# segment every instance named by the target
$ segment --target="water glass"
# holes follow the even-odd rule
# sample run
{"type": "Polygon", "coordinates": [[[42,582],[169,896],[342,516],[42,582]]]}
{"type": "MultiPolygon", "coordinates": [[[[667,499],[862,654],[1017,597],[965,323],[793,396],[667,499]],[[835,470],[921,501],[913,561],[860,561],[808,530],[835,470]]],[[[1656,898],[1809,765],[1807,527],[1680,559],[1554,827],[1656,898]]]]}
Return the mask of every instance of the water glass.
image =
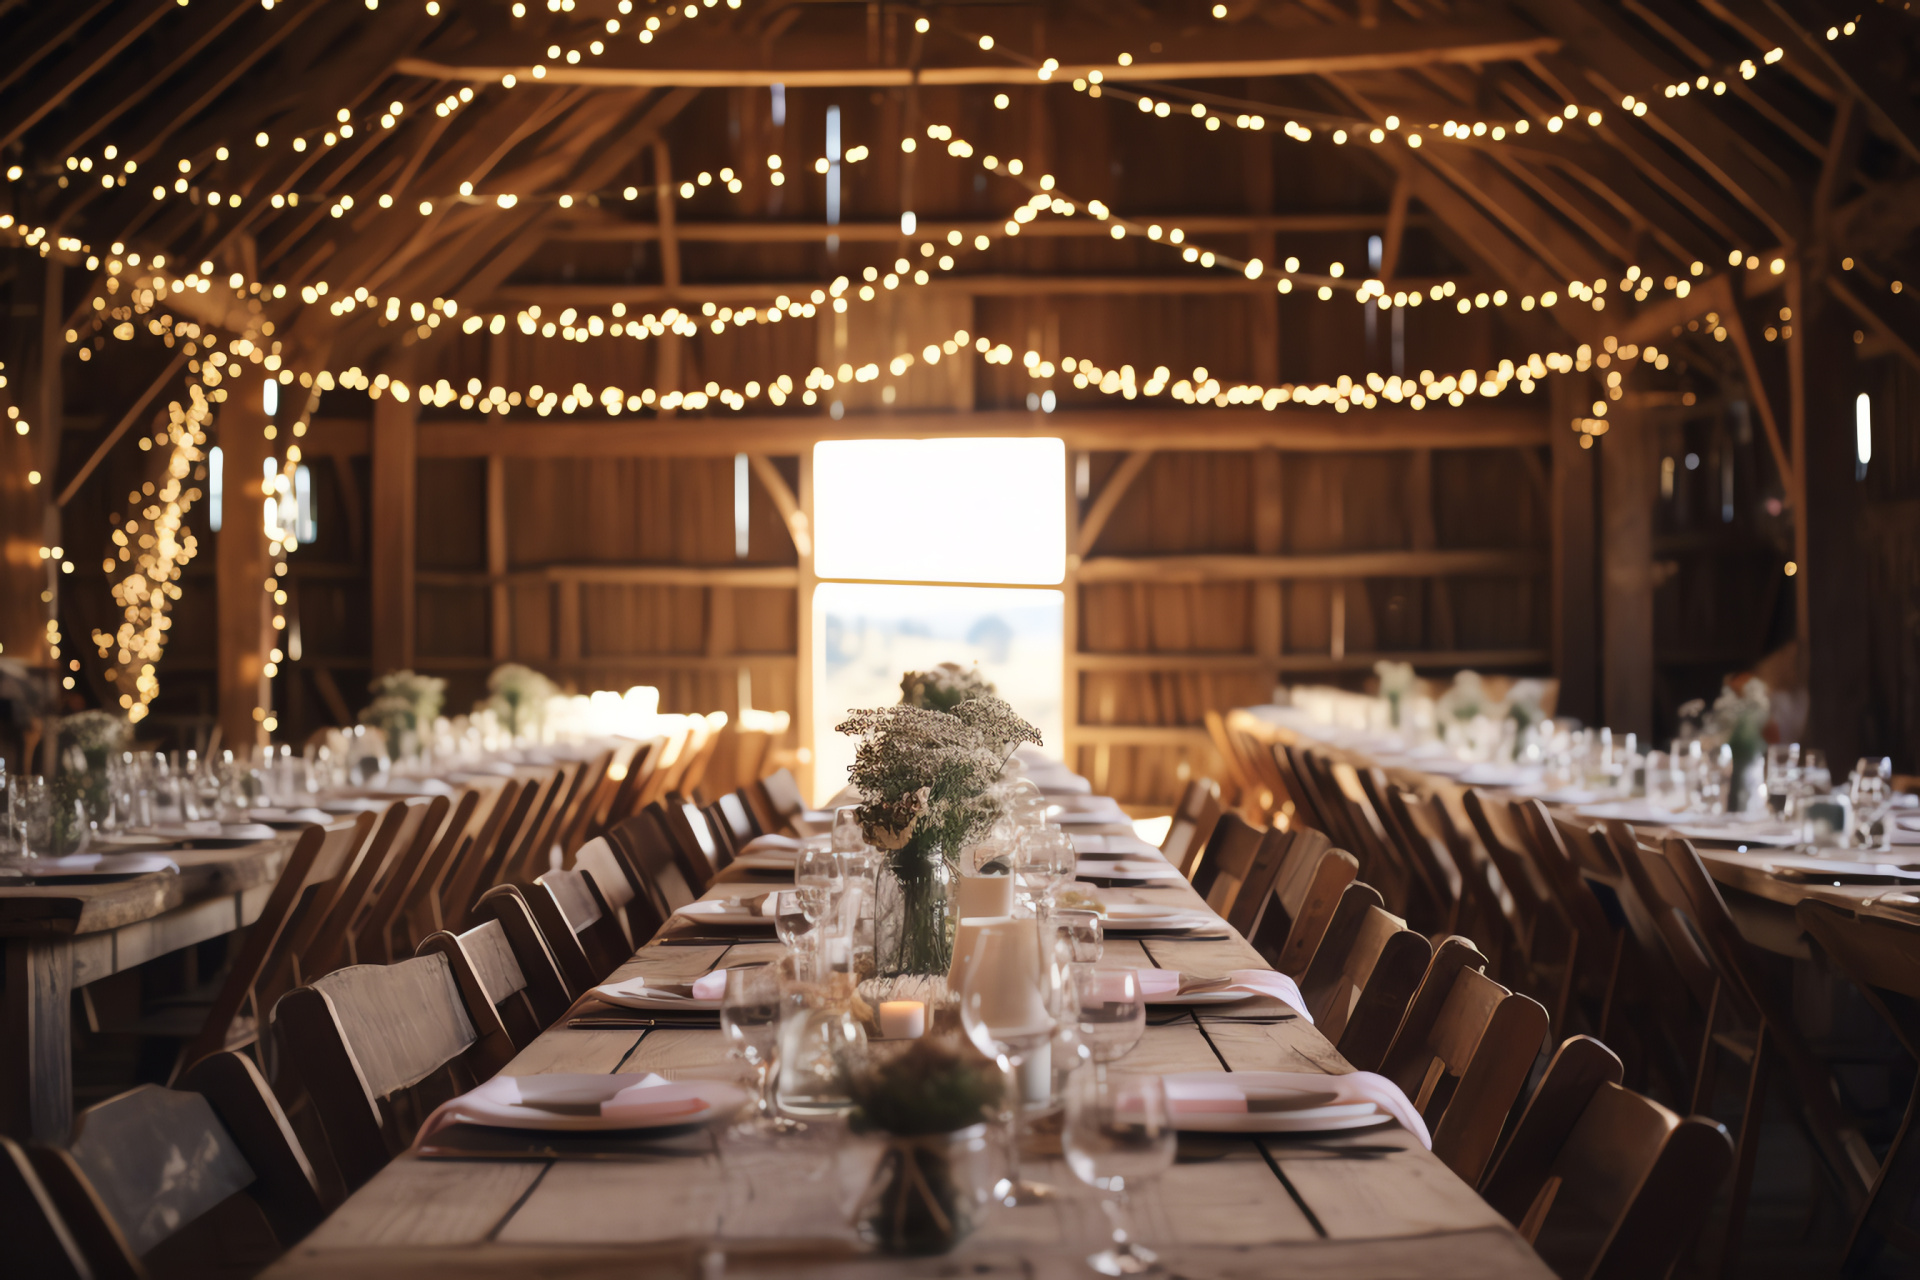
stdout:
{"type": "Polygon", "coordinates": [[[808,937],[813,928],[814,921],[810,920],[797,890],[778,892],[772,895],[772,909],[769,913],[774,920],[777,939],[791,951],[799,951],[811,941],[808,937]]]}
{"type": "Polygon", "coordinates": [[[728,970],[720,1011],[720,1025],[729,1048],[729,1055],[744,1060],[755,1072],[757,1088],[754,1127],[766,1128],[777,1126],[778,1118],[774,1100],[775,1072],[782,1013],[782,991],[779,975],[773,966],[735,968],[728,970]]]}
{"type": "Polygon", "coordinates": [[[1888,848],[1891,842],[1882,820],[1893,803],[1891,758],[1861,757],[1857,763],[1850,779],[1849,790],[1855,822],[1856,842],[1865,848],[1888,848]]]}
{"type": "Polygon", "coordinates": [[[1086,1259],[1095,1271],[1111,1276],[1139,1274],[1154,1270],[1158,1255],[1133,1240],[1128,1200],[1172,1167],[1177,1147],[1177,1133],[1170,1115],[1163,1082],[1159,1077],[1079,1072],[1068,1084],[1062,1142],[1069,1166],[1080,1181],[1100,1192],[1112,1229],[1110,1246],[1086,1259]]]}
{"type": "Polygon", "coordinates": [[[1103,956],[1103,927],[1100,915],[1091,910],[1056,909],[1050,917],[1057,946],[1064,948],[1069,964],[1096,965],[1103,956]]]}
{"type": "Polygon", "coordinates": [[[1023,904],[1029,908],[1035,917],[1044,919],[1058,890],[1073,881],[1077,868],[1077,855],[1070,837],[1057,826],[1026,830],[1018,853],[1016,890],[1023,904]]]}
{"type": "Polygon", "coordinates": [[[27,859],[49,855],[52,851],[53,808],[51,792],[45,777],[38,775],[16,775],[7,779],[9,838],[17,857],[27,859]]]}
{"type": "Polygon", "coordinates": [[[1145,1030],[1145,1000],[1133,969],[1105,970],[1084,968],[1077,971],[1075,981],[1080,1036],[1094,1062],[1103,1072],[1107,1064],[1120,1060],[1137,1045],[1145,1030]]]}

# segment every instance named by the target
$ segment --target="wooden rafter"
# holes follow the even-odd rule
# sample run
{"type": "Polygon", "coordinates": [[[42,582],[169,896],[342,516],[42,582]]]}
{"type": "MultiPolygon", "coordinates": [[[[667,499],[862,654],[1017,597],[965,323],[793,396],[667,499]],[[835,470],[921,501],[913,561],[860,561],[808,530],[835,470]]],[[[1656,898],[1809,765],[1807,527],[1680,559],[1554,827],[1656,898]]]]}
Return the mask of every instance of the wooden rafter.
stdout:
{"type": "Polygon", "coordinates": [[[1080,524],[1074,553],[1083,559],[1091,556],[1101,534],[1125,496],[1153,456],[1153,450],[1137,449],[1128,453],[1115,468],[1080,524]]]}

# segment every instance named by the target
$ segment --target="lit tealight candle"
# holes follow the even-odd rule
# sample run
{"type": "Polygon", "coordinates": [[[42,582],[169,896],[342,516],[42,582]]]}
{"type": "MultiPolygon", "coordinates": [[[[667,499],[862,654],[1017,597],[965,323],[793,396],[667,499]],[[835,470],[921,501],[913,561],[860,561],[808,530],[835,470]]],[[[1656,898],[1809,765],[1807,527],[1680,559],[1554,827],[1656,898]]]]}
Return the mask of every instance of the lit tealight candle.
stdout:
{"type": "Polygon", "coordinates": [[[926,1021],[926,1007],[923,1002],[910,1000],[884,1001],[879,1006],[879,1025],[882,1036],[888,1039],[918,1039],[925,1033],[926,1021]]]}

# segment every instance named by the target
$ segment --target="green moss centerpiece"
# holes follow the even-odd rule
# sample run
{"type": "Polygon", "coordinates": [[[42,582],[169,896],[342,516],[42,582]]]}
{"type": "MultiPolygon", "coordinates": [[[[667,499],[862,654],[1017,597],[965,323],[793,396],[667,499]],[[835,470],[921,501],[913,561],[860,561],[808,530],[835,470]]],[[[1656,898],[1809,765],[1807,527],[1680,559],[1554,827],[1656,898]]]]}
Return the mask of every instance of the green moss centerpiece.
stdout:
{"type": "Polygon", "coordinates": [[[905,1256],[945,1253],[972,1231],[990,1201],[993,1175],[985,1121],[1000,1106],[1005,1084],[999,1071],[958,1036],[928,1036],[893,1054],[878,1050],[848,1081],[855,1107],[848,1120],[854,1132],[883,1134],[887,1144],[859,1207],[856,1223],[864,1239],[886,1252],[905,1256]]]}

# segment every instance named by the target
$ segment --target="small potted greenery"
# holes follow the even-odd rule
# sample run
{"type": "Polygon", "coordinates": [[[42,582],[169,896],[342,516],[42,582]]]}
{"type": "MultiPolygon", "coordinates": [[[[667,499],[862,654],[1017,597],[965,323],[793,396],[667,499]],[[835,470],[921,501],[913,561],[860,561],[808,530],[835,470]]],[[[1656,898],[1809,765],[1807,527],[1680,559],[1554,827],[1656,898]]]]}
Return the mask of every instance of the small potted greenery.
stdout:
{"type": "Polygon", "coordinates": [[[886,1146],[856,1214],[861,1237],[887,1253],[917,1257],[947,1252],[973,1230],[991,1198],[992,1173],[986,1121],[1000,1106],[1005,1087],[1003,1075],[960,1036],[930,1034],[891,1054],[876,1046],[864,1065],[849,1075],[849,1092],[855,1106],[848,1121],[855,1132],[882,1135],[886,1146]]]}

